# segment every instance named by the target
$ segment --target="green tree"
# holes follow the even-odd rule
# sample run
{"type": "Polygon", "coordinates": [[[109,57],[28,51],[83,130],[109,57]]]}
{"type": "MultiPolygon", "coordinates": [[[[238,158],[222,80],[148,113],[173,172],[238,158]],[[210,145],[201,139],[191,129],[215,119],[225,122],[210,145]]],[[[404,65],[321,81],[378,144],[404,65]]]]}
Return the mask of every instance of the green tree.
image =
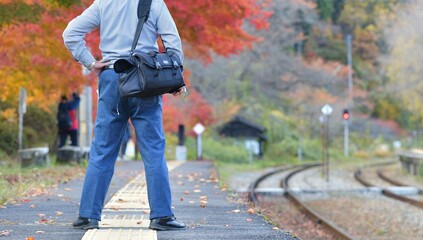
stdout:
{"type": "Polygon", "coordinates": [[[319,12],[320,19],[321,19],[326,21],[331,19],[334,12],[334,7],[333,0],[318,0],[316,1],[319,12]]]}

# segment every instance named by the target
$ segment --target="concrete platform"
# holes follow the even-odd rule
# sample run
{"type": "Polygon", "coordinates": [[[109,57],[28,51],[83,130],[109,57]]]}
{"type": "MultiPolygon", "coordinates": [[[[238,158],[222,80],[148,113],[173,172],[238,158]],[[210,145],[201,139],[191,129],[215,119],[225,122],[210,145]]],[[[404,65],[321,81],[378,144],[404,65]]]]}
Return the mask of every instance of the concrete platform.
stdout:
{"type": "Polygon", "coordinates": [[[246,206],[235,203],[228,196],[227,192],[221,189],[218,182],[216,182],[213,165],[209,162],[193,162],[189,161],[174,169],[170,174],[173,197],[174,212],[177,219],[186,223],[188,227],[186,231],[162,232],[157,233],[159,240],[185,240],[189,239],[202,240],[221,240],[230,239],[251,240],[255,239],[259,240],[266,239],[299,239],[282,230],[276,229],[270,224],[265,221],[262,217],[255,214],[249,214],[246,206]]]}
{"type": "Polygon", "coordinates": [[[187,224],[187,230],[158,232],[148,229],[149,219],[149,209],[146,192],[145,179],[141,166],[142,162],[120,162],[114,177],[108,196],[100,225],[100,229],[87,231],[76,230],[71,228],[71,223],[77,216],[78,202],[82,184],[82,179],[75,180],[63,186],[48,196],[33,198],[17,205],[6,205],[6,209],[0,209],[0,231],[10,231],[3,239],[24,239],[31,236],[38,240],[58,239],[65,240],[81,239],[86,240],[133,240],[175,240],[180,239],[211,240],[240,239],[244,240],[263,239],[298,239],[285,231],[275,228],[260,216],[255,214],[248,214],[246,206],[238,204],[233,199],[229,198],[227,192],[219,187],[214,169],[211,162],[189,162],[169,162],[170,177],[174,212],[177,219],[187,224]],[[39,219],[45,219],[41,224],[39,219]],[[45,214],[42,218],[40,214],[45,214]]]}

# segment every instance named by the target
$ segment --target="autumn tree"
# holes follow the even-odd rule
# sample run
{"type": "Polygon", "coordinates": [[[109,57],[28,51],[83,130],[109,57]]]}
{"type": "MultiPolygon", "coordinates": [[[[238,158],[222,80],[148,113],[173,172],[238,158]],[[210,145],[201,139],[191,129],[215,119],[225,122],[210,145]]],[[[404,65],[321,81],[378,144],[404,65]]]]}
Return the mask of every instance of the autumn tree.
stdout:
{"type": "Polygon", "coordinates": [[[322,59],[304,59],[298,58],[293,50],[293,43],[307,39],[302,30],[296,26],[299,21],[298,12],[302,11],[307,18],[301,19],[310,25],[318,18],[314,10],[315,5],[310,1],[274,1],[271,9],[274,13],[269,20],[270,26],[268,31],[254,31],[254,35],[260,36],[263,40],[254,44],[253,49],[244,52],[238,56],[233,56],[229,58],[215,57],[215,61],[205,69],[200,63],[189,62],[189,66],[193,69],[193,78],[198,80],[192,84],[199,91],[215,106],[222,108],[222,104],[228,105],[219,115],[223,119],[230,119],[230,115],[241,113],[247,114],[254,118],[264,117],[268,113],[268,109],[283,109],[287,112],[313,119],[317,119],[320,107],[327,103],[334,103],[339,100],[339,96],[343,96],[346,88],[342,78],[346,76],[346,67],[338,62],[327,62],[322,59]]]}
{"type": "Polygon", "coordinates": [[[421,43],[423,40],[423,32],[420,27],[423,17],[421,13],[423,9],[423,3],[419,1],[413,1],[405,6],[391,21],[386,21],[386,28],[384,32],[389,51],[381,60],[384,71],[388,79],[382,90],[392,97],[399,97],[403,102],[403,108],[405,108],[414,114],[411,118],[419,122],[423,115],[423,83],[421,80],[423,76],[423,68],[421,64],[423,57],[421,53],[423,50],[421,43]]]}
{"type": "MultiPolygon", "coordinates": [[[[61,35],[68,22],[84,10],[93,1],[89,0],[0,0],[0,26],[1,30],[0,51],[2,58],[0,65],[0,77],[3,81],[0,85],[0,99],[16,106],[19,88],[23,86],[29,90],[28,104],[35,104],[47,109],[50,105],[56,105],[60,93],[78,90],[85,84],[91,84],[95,88],[94,76],[87,77],[83,76],[81,66],[74,61],[63,45],[61,35]]],[[[267,27],[267,18],[272,14],[262,8],[269,4],[269,0],[226,0],[222,1],[200,0],[168,0],[166,2],[176,22],[184,44],[184,49],[187,56],[209,64],[211,60],[211,54],[216,54],[226,56],[239,53],[253,44],[258,38],[245,31],[244,27],[246,22],[258,29],[267,27]]],[[[213,118],[211,110],[207,106],[207,102],[192,88],[188,102],[169,101],[167,96],[165,102],[172,105],[170,108],[185,104],[184,108],[189,110],[189,105],[198,105],[201,112],[186,114],[187,123],[192,124],[188,118],[199,120],[209,123],[213,118]]],[[[99,41],[98,32],[87,36],[86,41],[96,57],[100,60],[101,56],[98,49],[99,41]]],[[[11,111],[7,109],[0,109],[0,115],[10,115],[11,111]]],[[[165,119],[172,119],[166,115],[165,119]]]]}

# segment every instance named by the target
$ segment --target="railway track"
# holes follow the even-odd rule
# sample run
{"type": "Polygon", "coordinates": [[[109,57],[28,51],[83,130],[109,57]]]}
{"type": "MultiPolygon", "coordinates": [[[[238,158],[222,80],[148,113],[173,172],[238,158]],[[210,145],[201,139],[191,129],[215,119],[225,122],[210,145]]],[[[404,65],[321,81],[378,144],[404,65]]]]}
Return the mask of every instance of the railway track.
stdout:
{"type": "Polygon", "coordinates": [[[352,236],[332,222],[327,219],[315,211],[299,198],[295,194],[289,187],[289,180],[296,174],[310,168],[319,166],[322,164],[305,164],[301,165],[298,165],[281,168],[265,174],[259,178],[250,186],[249,191],[249,198],[254,204],[258,204],[258,200],[256,195],[255,190],[259,185],[263,181],[267,178],[275,174],[280,173],[286,171],[292,171],[280,182],[280,186],[285,189],[285,196],[308,215],[312,218],[316,220],[316,222],[324,226],[331,232],[340,239],[345,239],[349,240],[354,239],[352,236]]]}
{"type": "MultiPolygon", "coordinates": [[[[381,188],[382,190],[382,194],[386,196],[412,205],[423,209],[423,202],[407,197],[397,194],[390,190],[386,188],[381,188]]],[[[365,186],[370,187],[380,187],[373,184],[366,179],[362,176],[362,170],[364,169],[357,169],[354,174],[355,179],[365,186]]],[[[381,179],[395,186],[409,186],[389,178],[382,173],[381,170],[377,170],[377,176],[381,179]]],[[[388,162],[389,163],[378,164],[366,166],[365,168],[378,167],[380,167],[385,165],[392,164],[388,162]]]]}

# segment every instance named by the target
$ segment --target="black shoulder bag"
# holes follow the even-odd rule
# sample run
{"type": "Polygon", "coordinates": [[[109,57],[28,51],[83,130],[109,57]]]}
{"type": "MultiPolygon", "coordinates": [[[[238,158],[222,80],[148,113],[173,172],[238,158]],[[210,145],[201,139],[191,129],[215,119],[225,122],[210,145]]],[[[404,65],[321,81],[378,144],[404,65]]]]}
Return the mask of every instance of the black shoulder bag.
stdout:
{"type": "Polygon", "coordinates": [[[166,50],[165,54],[152,51],[148,53],[136,53],[134,52],[138,42],[144,23],[148,18],[152,0],[140,0],[138,6],[138,23],[129,58],[117,60],[114,64],[114,69],[116,73],[119,73],[119,91],[122,98],[135,97],[150,97],[175,92],[185,85],[182,73],[183,68],[181,60],[175,52],[166,50]]]}

